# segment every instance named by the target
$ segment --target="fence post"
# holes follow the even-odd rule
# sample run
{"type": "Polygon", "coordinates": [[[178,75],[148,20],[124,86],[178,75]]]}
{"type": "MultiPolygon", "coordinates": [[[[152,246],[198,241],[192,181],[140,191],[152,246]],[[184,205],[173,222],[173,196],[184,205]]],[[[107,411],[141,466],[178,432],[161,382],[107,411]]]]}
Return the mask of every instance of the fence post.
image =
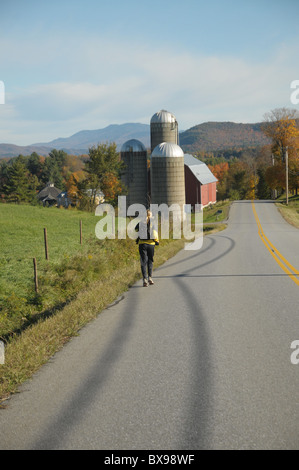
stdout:
{"type": "Polygon", "coordinates": [[[38,282],[37,269],[37,265],[36,258],[33,258],[34,272],[34,278],[35,288],[35,292],[38,293],[38,282]]]}
{"type": "Polygon", "coordinates": [[[48,247],[47,234],[47,230],[48,229],[44,228],[44,233],[45,249],[45,255],[47,260],[49,259],[48,252],[48,247]]]}
{"type": "Polygon", "coordinates": [[[80,243],[82,246],[82,220],[80,220],[80,243]]]}

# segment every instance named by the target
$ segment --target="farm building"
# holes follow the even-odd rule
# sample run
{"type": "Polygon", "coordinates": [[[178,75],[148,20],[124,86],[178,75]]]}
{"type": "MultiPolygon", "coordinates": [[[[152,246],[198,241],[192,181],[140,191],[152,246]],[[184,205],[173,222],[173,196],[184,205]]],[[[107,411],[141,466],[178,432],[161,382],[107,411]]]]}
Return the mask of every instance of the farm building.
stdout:
{"type": "Polygon", "coordinates": [[[71,200],[68,196],[67,192],[66,191],[62,191],[59,189],[55,187],[53,183],[49,182],[37,195],[38,200],[45,206],[55,206],[59,207],[61,206],[66,208],[71,204],[71,200]]]}
{"type": "Polygon", "coordinates": [[[46,186],[46,187],[41,190],[38,194],[37,197],[40,202],[42,202],[44,206],[47,205],[56,205],[58,200],[58,197],[61,192],[61,190],[55,187],[53,183],[49,182],[46,186]]]}
{"type": "Polygon", "coordinates": [[[194,210],[195,204],[200,204],[204,207],[216,202],[216,186],[217,180],[206,164],[189,154],[185,154],[179,145],[178,122],[173,114],[165,110],[161,110],[153,115],[150,122],[151,144],[150,168],[147,168],[147,153],[143,144],[135,139],[125,142],[121,151],[121,157],[126,166],[122,178],[128,189],[128,196],[127,201],[128,205],[135,203],[145,204],[148,200],[153,204],[163,204],[171,205],[175,203],[181,206],[189,203],[194,210]]]}
{"type": "Polygon", "coordinates": [[[210,204],[216,203],[216,187],[217,179],[210,170],[206,164],[189,154],[184,154],[185,182],[185,190],[186,204],[191,204],[193,208],[195,204],[202,204],[204,208],[210,204]]]}

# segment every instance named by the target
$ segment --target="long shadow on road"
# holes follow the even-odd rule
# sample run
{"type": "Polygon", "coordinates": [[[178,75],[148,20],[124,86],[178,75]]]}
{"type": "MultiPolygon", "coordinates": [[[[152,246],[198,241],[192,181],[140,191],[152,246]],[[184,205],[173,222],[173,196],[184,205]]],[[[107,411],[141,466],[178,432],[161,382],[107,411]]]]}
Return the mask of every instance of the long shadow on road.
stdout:
{"type": "Polygon", "coordinates": [[[32,450],[54,450],[60,448],[67,435],[73,428],[84,416],[87,407],[89,407],[101,387],[105,384],[113,370],[113,365],[118,361],[122,354],[125,345],[135,322],[136,314],[138,308],[136,300],[132,295],[126,307],[123,312],[118,324],[115,328],[115,333],[109,342],[104,351],[100,354],[92,368],[87,371],[86,377],[82,379],[82,385],[75,392],[72,396],[68,397],[67,406],[62,409],[61,413],[54,413],[58,418],[54,419],[45,430],[38,440],[33,445],[32,450]]]}
{"type": "MultiPolygon", "coordinates": [[[[177,444],[179,449],[190,449],[209,448],[208,430],[209,417],[211,412],[210,399],[212,387],[211,371],[211,357],[209,349],[209,335],[198,299],[187,283],[185,279],[174,275],[174,280],[185,299],[186,306],[190,316],[190,338],[192,346],[192,363],[190,363],[192,379],[189,391],[189,395],[183,402],[184,406],[183,415],[183,426],[180,440],[177,444]]],[[[59,449],[71,430],[83,418],[88,407],[113,372],[113,367],[121,356],[135,322],[138,307],[135,296],[133,295],[127,298],[127,304],[115,329],[115,333],[104,350],[86,373],[86,377],[82,379],[82,385],[71,395],[67,399],[67,403],[60,413],[55,413],[55,417],[46,428],[38,440],[32,444],[31,450],[41,449],[46,450],[59,449]]],[[[234,241],[227,237],[231,245],[219,255],[202,264],[186,270],[180,274],[187,275],[201,267],[219,260],[231,251],[234,247],[234,241]]],[[[198,256],[214,247],[215,239],[210,239],[208,247],[204,250],[195,255],[198,256]]],[[[168,267],[185,262],[186,258],[176,263],[171,263],[168,267]]],[[[189,257],[194,259],[194,255],[189,257]]]]}
{"type": "Polygon", "coordinates": [[[213,386],[211,372],[211,360],[209,336],[207,325],[200,306],[198,299],[190,288],[185,280],[180,278],[175,278],[175,282],[185,300],[187,309],[190,317],[190,341],[192,346],[191,355],[191,362],[186,366],[190,368],[190,374],[192,378],[189,389],[189,392],[185,398],[185,406],[183,411],[184,417],[180,438],[180,442],[177,443],[177,448],[182,450],[189,449],[208,449],[210,440],[209,429],[209,425],[210,417],[212,412],[210,400],[213,386]]]}

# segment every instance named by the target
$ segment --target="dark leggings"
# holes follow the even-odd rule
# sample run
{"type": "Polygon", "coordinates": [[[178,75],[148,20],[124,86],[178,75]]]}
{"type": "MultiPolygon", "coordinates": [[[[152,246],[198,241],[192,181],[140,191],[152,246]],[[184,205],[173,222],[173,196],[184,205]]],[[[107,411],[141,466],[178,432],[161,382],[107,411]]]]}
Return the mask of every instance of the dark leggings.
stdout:
{"type": "Polygon", "coordinates": [[[148,272],[148,277],[152,276],[153,261],[154,255],[154,250],[155,246],[144,243],[143,243],[139,245],[140,261],[142,274],[144,279],[147,278],[147,270],[148,272]]]}

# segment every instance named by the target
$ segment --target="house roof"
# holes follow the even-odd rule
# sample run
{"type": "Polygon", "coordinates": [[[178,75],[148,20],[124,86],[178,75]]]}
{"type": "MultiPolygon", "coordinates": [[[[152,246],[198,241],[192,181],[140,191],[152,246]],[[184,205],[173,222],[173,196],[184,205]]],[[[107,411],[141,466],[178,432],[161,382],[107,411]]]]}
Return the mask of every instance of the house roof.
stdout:
{"type": "Polygon", "coordinates": [[[189,154],[184,154],[184,164],[189,167],[191,171],[201,184],[206,184],[218,181],[206,164],[189,154]]]}
{"type": "Polygon", "coordinates": [[[61,192],[61,190],[53,186],[55,185],[48,185],[38,193],[38,199],[46,199],[44,200],[50,199],[55,200],[61,192]]]}

